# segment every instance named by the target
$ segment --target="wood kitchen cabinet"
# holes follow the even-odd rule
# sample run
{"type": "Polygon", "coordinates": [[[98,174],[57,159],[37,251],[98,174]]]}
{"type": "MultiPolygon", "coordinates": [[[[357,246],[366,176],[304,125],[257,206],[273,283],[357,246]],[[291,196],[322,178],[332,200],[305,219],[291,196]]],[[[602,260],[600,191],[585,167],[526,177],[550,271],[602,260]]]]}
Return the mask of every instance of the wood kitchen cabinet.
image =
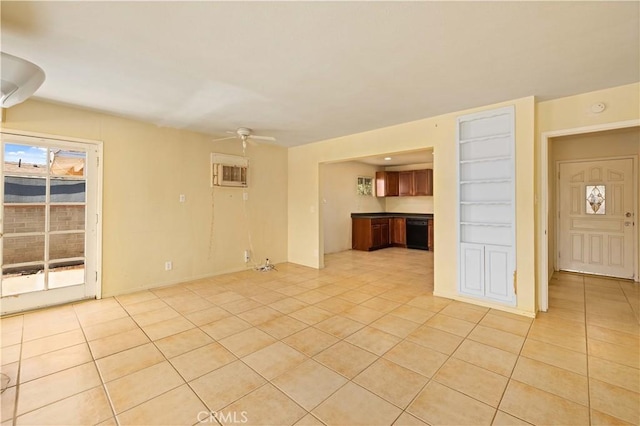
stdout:
{"type": "Polygon", "coordinates": [[[421,170],[403,171],[399,173],[399,196],[426,196],[433,195],[433,169],[423,169],[421,170]]]}
{"type": "Polygon", "coordinates": [[[416,170],[413,172],[414,182],[414,193],[411,195],[422,196],[433,196],[433,169],[424,169],[422,170],[416,170]]]}
{"type": "Polygon", "coordinates": [[[399,172],[389,172],[381,171],[376,173],[376,196],[378,197],[399,196],[398,187],[399,172]]]}
{"type": "Polygon", "coordinates": [[[356,250],[361,250],[370,251],[390,246],[390,218],[352,218],[352,248],[356,250]]]}
{"type": "Polygon", "coordinates": [[[413,195],[414,189],[414,171],[404,171],[399,173],[399,196],[409,196],[413,195]]]}
{"type": "Polygon", "coordinates": [[[430,251],[434,251],[434,223],[433,219],[429,219],[427,222],[428,230],[428,246],[430,251]]]}
{"type": "Polygon", "coordinates": [[[395,217],[390,219],[390,241],[391,245],[401,247],[406,247],[406,223],[405,218],[401,217],[395,217]]]}

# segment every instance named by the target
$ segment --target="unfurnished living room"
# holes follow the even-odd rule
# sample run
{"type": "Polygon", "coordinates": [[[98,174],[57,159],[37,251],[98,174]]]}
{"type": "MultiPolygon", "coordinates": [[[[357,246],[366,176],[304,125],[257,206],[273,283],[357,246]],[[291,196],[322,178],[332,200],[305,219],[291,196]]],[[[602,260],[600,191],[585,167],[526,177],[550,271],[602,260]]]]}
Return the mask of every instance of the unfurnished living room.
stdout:
{"type": "Polygon", "coordinates": [[[518,2],[502,1],[331,2],[161,1],[9,1],[1,0],[0,255],[1,425],[640,425],[640,35],[639,1],[518,2]]]}

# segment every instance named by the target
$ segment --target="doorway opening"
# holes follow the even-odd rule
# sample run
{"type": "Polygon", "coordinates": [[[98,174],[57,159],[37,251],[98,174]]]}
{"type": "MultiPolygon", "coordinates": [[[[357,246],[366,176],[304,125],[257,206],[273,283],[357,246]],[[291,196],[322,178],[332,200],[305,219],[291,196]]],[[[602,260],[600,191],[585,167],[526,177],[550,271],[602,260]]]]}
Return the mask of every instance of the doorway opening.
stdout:
{"type": "Polygon", "coordinates": [[[640,186],[638,170],[638,157],[640,153],[640,128],[638,121],[631,121],[590,128],[572,129],[542,135],[541,151],[542,181],[539,288],[539,307],[542,312],[548,309],[548,284],[553,272],[564,270],[633,279],[638,282],[638,241],[640,237],[638,222],[639,203],[637,190],[640,186]]]}
{"type": "Polygon", "coordinates": [[[0,277],[0,293],[3,314],[18,312],[93,297],[99,294],[100,191],[99,159],[100,144],[28,136],[3,132],[1,136],[2,182],[0,189],[0,225],[2,273],[0,277]]]}

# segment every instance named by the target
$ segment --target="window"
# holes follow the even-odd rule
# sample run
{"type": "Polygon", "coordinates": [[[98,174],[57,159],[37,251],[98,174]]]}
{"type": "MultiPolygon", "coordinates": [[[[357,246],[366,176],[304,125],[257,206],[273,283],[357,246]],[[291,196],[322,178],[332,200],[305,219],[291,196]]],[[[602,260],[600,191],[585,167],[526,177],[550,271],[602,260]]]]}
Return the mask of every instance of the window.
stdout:
{"type": "Polygon", "coordinates": [[[357,194],[360,195],[373,196],[373,177],[357,177],[357,194]]]}
{"type": "Polygon", "coordinates": [[[586,214],[596,214],[605,215],[605,186],[603,185],[592,186],[586,185],[586,214]]]}

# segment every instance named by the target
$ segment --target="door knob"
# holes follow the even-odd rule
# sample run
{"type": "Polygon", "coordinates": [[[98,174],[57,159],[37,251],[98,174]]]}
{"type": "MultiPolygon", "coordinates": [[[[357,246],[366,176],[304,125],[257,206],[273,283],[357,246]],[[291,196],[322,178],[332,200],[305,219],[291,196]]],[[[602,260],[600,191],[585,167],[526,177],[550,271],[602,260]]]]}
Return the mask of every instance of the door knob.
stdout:
{"type": "Polygon", "coordinates": [[[626,212],[625,215],[625,217],[631,217],[632,215],[632,213],[630,212],[626,212]]]}

